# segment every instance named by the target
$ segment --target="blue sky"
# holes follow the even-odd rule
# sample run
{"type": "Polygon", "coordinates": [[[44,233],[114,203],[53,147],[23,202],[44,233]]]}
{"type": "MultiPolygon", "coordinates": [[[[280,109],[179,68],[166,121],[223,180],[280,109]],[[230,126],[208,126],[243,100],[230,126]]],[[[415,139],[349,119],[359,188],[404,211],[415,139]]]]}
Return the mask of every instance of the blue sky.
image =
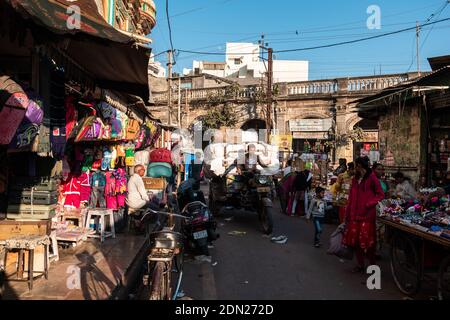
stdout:
{"type": "MultiPolygon", "coordinates": [[[[169,10],[174,48],[206,52],[224,52],[225,42],[257,42],[263,32],[266,36],[266,42],[275,50],[301,48],[315,46],[356,39],[415,26],[415,20],[423,23],[445,6],[446,0],[395,0],[344,0],[338,1],[326,0],[320,1],[286,0],[271,1],[265,0],[169,0],[169,10]],[[381,30],[368,30],[366,23],[369,15],[366,11],[370,5],[378,5],[381,10],[381,30]]],[[[309,79],[315,79],[378,74],[381,68],[381,73],[398,73],[416,70],[415,44],[415,30],[356,44],[315,50],[275,54],[275,59],[306,60],[310,62],[309,79]]],[[[422,70],[430,70],[426,57],[450,54],[450,21],[446,21],[433,26],[424,27],[420,34],[421,44],[420,57],[422,70]]],[[[165,0],[156,0],[157,14],[157,25],[150,36],[153,40],[153,53],[159,53],[170,48],[169,35],[165,9],[165,0]]],[[[174,71],[181,72],[183,68],[190,68],[193,60],[224,61],[224,56],[213,56],[183,53],[179,53],[174,71]]],[[[450,17],[450,2],[439,16],[433,16],[431,21],[450,17]]],[[[167,62],[165,54],[156,58],[163,63],[167,62]]]]}

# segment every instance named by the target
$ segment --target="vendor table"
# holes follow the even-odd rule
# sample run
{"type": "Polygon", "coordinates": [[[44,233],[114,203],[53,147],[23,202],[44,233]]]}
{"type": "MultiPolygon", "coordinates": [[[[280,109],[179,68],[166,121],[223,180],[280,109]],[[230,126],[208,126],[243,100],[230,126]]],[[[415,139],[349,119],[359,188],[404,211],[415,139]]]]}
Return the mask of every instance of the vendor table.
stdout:
{"type": "Polygon", "coordinates": [[[428,276],[431,273],[437,273],[437,294],[440,300],[450,299],[450,240],[430,232],[380,216],[377,220],[386,226],[386,230],[390,243],[390,265],[392,274],[398,288],[404,293],[411,296],[416,294],[420,289],[423,282],[426,278],[431,279],[436,279],[428,276]]]}

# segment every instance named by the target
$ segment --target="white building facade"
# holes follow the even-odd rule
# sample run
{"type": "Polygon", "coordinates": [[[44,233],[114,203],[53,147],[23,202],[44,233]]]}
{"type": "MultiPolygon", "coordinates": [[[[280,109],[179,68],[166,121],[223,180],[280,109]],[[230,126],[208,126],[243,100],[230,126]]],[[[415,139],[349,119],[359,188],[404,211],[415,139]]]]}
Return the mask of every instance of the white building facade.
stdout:
{"type": "MultiPolygon", "coordinates": [[[[193,69],[183,69],[183,75],[196,75],[204,73],[220,77],[237,78],[264,78],[267,71],[267,61],[265,62],[260,58],[261,50],[259,45],[251,43],[226,43],[226,53],[225,62],[193,61],[193,69]]],[[[281,82],[308,81],[309,64],[308,61],[290,60],[273,60],[273,77],[274,83],[281,82]]]]}

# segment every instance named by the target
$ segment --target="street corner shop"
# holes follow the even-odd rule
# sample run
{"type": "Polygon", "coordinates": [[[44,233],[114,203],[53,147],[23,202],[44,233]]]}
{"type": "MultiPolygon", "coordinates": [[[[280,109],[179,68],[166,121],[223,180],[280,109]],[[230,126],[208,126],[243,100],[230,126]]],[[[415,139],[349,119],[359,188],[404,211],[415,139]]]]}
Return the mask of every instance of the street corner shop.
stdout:
{"type": "Polygon", "coordinates": [[[449,170],[450,153],[450,111],[450,61],[448,57],[429,58],[433,71],[412,81],[395,86],[358,101],[357,106],[359,114],[362,118],[376,120],[379,125],[379,134],[380,162],[385,166],[388,181],[394,172],[401,171],[411,178],[419,191],[416,198],[405,201],[388,199],[378,203],[378,220],[386,226],[386,240],[390,243],[391,257],[391,268],[396,284],[403,293],[410,295],[418,293],[425,280],[432,279],[436,286],[438,297],[442,299],[450,299],[449,279],[450,269],[450,210],[449,191],[438,187],[442,185],[446,174],[449,170]],[[429,277],[431,272],[437,277],[429,277]]]}
{"type": "MultiPolygon", "coordinates": [[[[123,200],[126,190],[126,177],[135,164],[138,153],[154,146],[164,145],[163,138],[166,128],[150,115],[146,106],[150,96],[147,71],[149,49],[135,43],[133,39],[118,32],[106,23],[88,1],[77,1],[81,8],[83,24],[81,30],[67,30],[65,16],[69,1],[22,1],[6,0],[0,2],[1,15],[0,38],[2,45],[0,49],[0,87],[0,113],[2,119],[0,149],[0,242],[21,236],[51,235],[53,230],[60,235],[64,233],[68,240],[77,242],[86,239],[85,218],[89,206],[103,205],[116,212],[123,208],[123,200]],[[90,203],[92,190],[105,187],[108,191],[100,195],[97,203],[90,203]],[[97,173],[99,185],[91,186],[92,177],[97,173]],[[72,219],[79,222],[72,224],[68,222],[72,219]]],[[[43,250],[35,250],[35,268],[42,267],[43,250]]],[[[1,258],[3,267],[14,265],[18,256],[9,253],[5,264],[1,258]]]]}

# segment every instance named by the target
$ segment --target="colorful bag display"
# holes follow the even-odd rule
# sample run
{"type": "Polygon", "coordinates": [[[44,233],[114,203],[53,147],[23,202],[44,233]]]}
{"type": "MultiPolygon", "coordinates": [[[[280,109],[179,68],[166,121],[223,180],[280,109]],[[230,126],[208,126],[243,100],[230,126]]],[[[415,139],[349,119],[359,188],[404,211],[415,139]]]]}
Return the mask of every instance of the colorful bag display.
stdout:
{"type": "Polygon", "coordinates": [[[128,140],[136,140],[140,131],[140,127],[138,121],[134,119],[128,119],[128,120],[125,139],[126,138],[128,140]]]}
{"type": "Polygon", "coordinates": [[[94,116],[90,116],[86,118],[85,119],[79,127],[79,129],[75,139],[75,142],[86,141],[90,141],[99,139],[103,134],[103,128],[104,126],[102,120],[99,118],[94,116]]]}
{"type": "Polygon", "coordinates": [[[120,120],[116,118],[115,118],[111,120],[111,138],[114,139],[121,139],[122,137],[122,130],[123,132],[122,124],[120,120]]]}
{"type": "Polygon", "coordinates": [[[163,162],[171,164],[172,162],[172,158],[171,153],[168,149],[164,148],[160,148],[153,150],[150,154],[150,161],[153,162],[163,162]]]}
{"type": "Polygon", "coordinates": [[[130,148],[129,148],[125,150],[125,162],[126,166],[134,166],[135,164],[135,158],[134,149],[130,148]]]}
{"type": "Polygon", "coordinates": [[[2,76],[0,79],[0,117],[2,124],[0,127],[0,145],[6,145],[10,144],[26,113],[29,104],[29,100],[27,96],[20,86],[8,76],[2,76]]]}

